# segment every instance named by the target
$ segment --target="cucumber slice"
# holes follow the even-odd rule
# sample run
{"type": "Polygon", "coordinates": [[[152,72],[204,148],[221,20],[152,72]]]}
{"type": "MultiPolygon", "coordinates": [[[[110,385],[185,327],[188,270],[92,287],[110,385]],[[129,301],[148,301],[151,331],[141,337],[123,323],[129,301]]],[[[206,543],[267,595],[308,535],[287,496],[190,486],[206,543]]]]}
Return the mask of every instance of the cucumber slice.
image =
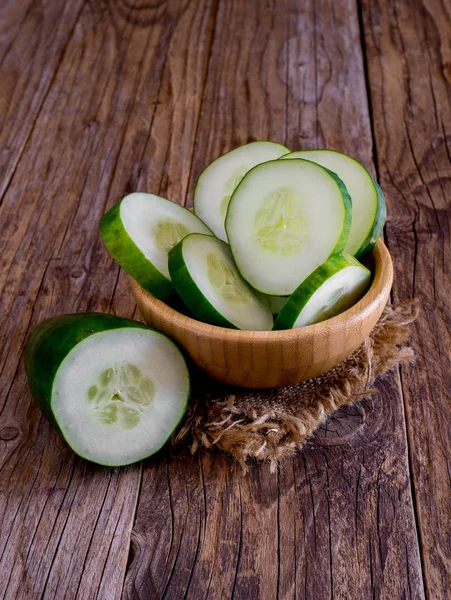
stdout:
{"type": "Polygon", "coordinates": [[[246,330],[272,330],[273,318],[266,298],[255,292],[242,278],[237,270],[227,244],[213,237],[199,234],[190,234],[169,252],[169,269],[174,286],[182,299],[198,320],[218,326],[246,330]]]}
{"type": "Polygon", "coordinates": [[[331,257],[311,274],[295,291],[289,298],[276,319],[274,326],[275,330],[296,328],[320,322],[333,317],[346,310],[360,300],[366,292],[369,286],[371,278],[371,272],[352,256],[344,254],[339,254],[331,257]]]}
{"type": "Polygon", "coordinates": [[[144,288],[161,300],[168,300],[175,292],[170,280],[167,262],[168,251],[189,233],[197,233],[212,234],[207,226],[196,216],[180,205],[152,194],[140,193],[132,193],[110,209],[102,218],[100,224],[100,232],[106,247],[112,256],[120,265],[127,272],[144,288]]]}
{"type": "Polygon", "coordinates": [[[257,141],[239,147],[218,158],[205,169],[199,177],[194,194],[194,211],[211,229],[218,238],[227,242],[227,237],[224,225],[228,204],[232,194],[243,177],[251,168],[263,162],[276,159],[289,152],[285,147],[277,143],[266,141],[257,141]]]}
{"type": "Polygon", "coordinates": [[[349,254],[360,256],[372,249],[383,230],[386,217],[386,206],[383,192],[377,183],[373,179],[370,174],[359,162],[345,154],[330,150],[308,150],[290,153],[281,158],[286,159],[306,159],[321,165],[334,172],[342,179],[352,199],[352,223],[347,243],[344,251],[349,254]]]}
{"type": "Polygon", "coordinates": [[[270,295],[290,295],[300,283],[332,254],[342,251],[347,241],[351,220],[351,202],[345,187],[337,175],[312,162],[298,159],[270,161],[257,166],[247,173],[235,191],[229,205],[226,221],[226,228],[232,253],[241,275],[257,290],[270,295]]]}
{"type": "Polygon", "coordinates": [[[110,315],[90,313],[55,317],[43,322],[32,331],[25,346],[25,366],[30,388],[36,401],[45,415],[61,434],[76,454],[101,465],[114,466],[130,464],[153,454],[162,447],[180,421],[186,409],[190,390],[189,375],[183,356],[173,342],[161,334],[140,323],[110,315]]]}
{"type": "Polygon", "coordinates": [[[289,297],[290,296],[268,296],[271,310],[273,314],[273,315],[277,315],[282,309],[289,297]]]}

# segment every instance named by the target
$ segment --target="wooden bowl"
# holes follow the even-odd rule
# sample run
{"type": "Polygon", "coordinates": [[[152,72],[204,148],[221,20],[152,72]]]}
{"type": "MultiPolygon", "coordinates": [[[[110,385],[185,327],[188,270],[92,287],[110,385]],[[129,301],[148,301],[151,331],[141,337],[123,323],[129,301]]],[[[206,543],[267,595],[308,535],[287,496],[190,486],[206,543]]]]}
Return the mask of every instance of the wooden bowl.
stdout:
{"type": "Polygon", "coordinates": [[[265,332],[243,331],[223,328],[206,324],[183,315],[151,295],[135,281],[131,280],[132,290],[141,313],[147,324],[174,339],[191,357],[198,366],[210,376],[225,383],[252,388],[264,388],[279,387],[306,380],[326,372],[341,362],[360,346],[377,322],[387,302],[392,283],[393,269],[390,255],[384,243],[379,239],[372,253],[373,263],[372,267],[373,281],[366,295],[354,306],[338,316],[317,324],[297,329],[265,332]]]}

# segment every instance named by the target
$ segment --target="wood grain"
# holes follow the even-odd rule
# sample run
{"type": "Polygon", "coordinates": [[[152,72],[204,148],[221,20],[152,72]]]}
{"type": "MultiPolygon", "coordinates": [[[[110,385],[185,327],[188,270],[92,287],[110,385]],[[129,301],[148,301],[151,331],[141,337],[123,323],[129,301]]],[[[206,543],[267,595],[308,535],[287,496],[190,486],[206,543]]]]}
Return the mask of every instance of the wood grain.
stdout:
{"type": "Polygon", "coordinates": [[[288,15],[289,7],[286,1],[279,3],[269,0],[262,2],[247,2],[240,0],[219,3],[215,27],[215,34],[203,98],[201,116],[195,141],[193,165],[189,180],[189,193],[186,199],[186,206],[192,206],[192,190],[199,174],[211,161],[230,149],[251,140],[266,139],[283,143],[285,136],[287,89],[277,72],[283,59],[280,44],[288,37],[288,15]]]}
{"type": "MultiPolygon", "coordinates": [[[[109,310],[117,283],[118,269],[100,248],[97,223],[109,198],[139,184],[132,167],[138,168],[145,149],[159,144],[159,138],[148,140],[150,125],[164,89],[177,91],[180,70],[187,62],[196,77],[188,79],[179,103],[178,123],[187,122],[188,126],[179,126],[172,143],[180,149],[180,137],[196,123],[196,95],[208,55],[208,37],[211,26],[212,5],[207,2],[201,11],[185,3],[171,2],[145,10],[143,15],[126,4],[86,3],[76,21],[63,14],[67,23],[65,39],[53,39],[51,30],[60,30],[55,13],[59,4],[53,2],[48,24],[36,23],[36,38],[53,47],[58,65],[34,118],[26,146],[13,147],[1,161],[5,169],[21,153],[0,207],[0,223],[8,235],[1,238],[2,291],[1,302],[3,339],[0,354],[1,381],[0,562],[0,596],[7,598],[120,598],[140,478],[140,465],[120,470],[98,468],[76,459],[40,416],[28,393],[19,358],[27,332],[40,319],[59,312],[79,310],[109,310]],[[201,44],[187,53],[190,28],[197,27],[201,44]],[[167,57],[166,46],[171,39],[174,45],[169,66],[165,68],[167,57]],[[58,43],[65,48],[58,63],[58,43]]],[[[22,112],[37,101],[38,91],[29,90],[17,108],[14,93],[7,96],[7,129],[14,126],[12,115],[16,110],[18,125],[24,127],[22,112]]],[[[46,81],[48,64],[34,65],[33,77],[39,82],[46,81]]],[[[122,314],[132,315],[135,306],[128,293],[122,314]]],[[[0,78],[8,77],[8,62],[1,64],[0,78]]],[[[167,135],[161,137],[161,149],[167,142],[167,135]]]]}
{"type": "Polygon", "coordinates": [[[26,2],[12,2],[2,3],[0,10],[0,51],[1,73],[0,112],[0,203],[9,185],[27,141],[33,129],[36,118],[48,93],[59,64],[81,13],[83,1],[78,0],[68,3],[60,3],[49,0],[40,3],[26,2]]]}
{"type": "Polygon", "coordinates": [[[0,315],[0,598],[53,598],[244,598],[424,598],[423,567],[427,598],[448,598],[450,589],[449,346],[449,164],[451,137],[449,7],[439,0],[377,0],[357,6],[350,0],[254,0],[76,0],[64,3],[53,0],[7,0],[0,6],[0,315]],[[195,179],[209,161],[240,143],[263,137],[288,144],[292,149],[325,146],[348,152],[373,170],[373,155],[390,202],[387,241],[395,260],[395,299],[419,296],[424,310],[414,338],[420,356],[417,367],[402,374],[402,389],[397,373],[382,381],[377,397],[336,412],[301,451],[272,474],[268,466],[255,464],[244,478],[224,456],[204,454],[194,457],[168,449],[140,465],[117,470],[96,467],[76,458],[41,417],[29,394],[21,362],[22,345],[31,327],[44,317],[63,311],[98,310],[138,317],[126,276],[111,260],[99,241],[97,227],[101,214],[128,191],[153,191],[190,206],[195,179]]]}
{"type": "Polygon", "coordinates": [[[416,325],[414,341],[418,357],[416,369],[402,374],[413,481],[427,594],[430,599],[451,598],[451,438],[449,425],[451,417],[451,338],[450,263],[451,248],[451,13],[449,4],[434,0],[408,2],[404,0],[364,3],[363,17],[377,155],[377,164],[382,184],[389,197],[386,238],[395,262],[395,299],[416,296],[421,300],[422,314],[416,325]]]}
{"type": "Polygon", "coordinates": [[[224,458],[218,455],[162,457],[145,465],[142,491],[133,536],[133,558],[127,580],[126,598],[220,598],[225,597],[270,599],[275,598],[422,598],[422,586],[417,555],[411,550],[416,541],[412,523],[410,485],[405,457],[401,462],[396,452],[406,453],[404,433],[396,424],[400,411],[392,402],[393,379],[385,381],[376,400],[359,405],[358,419],[341,410],[330,424],[332,428],[341,420],[345,428],[358,422],[358,426],[334,436],[323,430],[309,443],[306,450],[281,465],[278,473],[271,473],[267,466],[253,466],[250,475],[244,477],[224,458]],[[384,432],[399,432],[388,441],[384,432]]]}
{"type": "MultiPolygon", "coordinates": [[[[168,454],[145,464],[133,536],[133,552],[125,589],[125,598],[328,598],[423,598],[423,587],[411,493],[399,377],[395,375],[385,381],[376,399],[365,403],[357,420],[353,407],[340,412],[330,423],[334,436],[330,439],[329,429],[319,432],[306,451],[283,463],[274,475],[266,465],[254,465],[248,477],[242,479],[225,458],[215,455],[172,457],[168,454]]],[[[297,148],[327,144],[356,156],[371,168],[372,143],[357,11],[353,2],[315,2],[296,3],[287,0],[274,2],[221,2],[219,6],[193,160],[193,176],[188,189],[188,206],[195,177],[212,159],[236,144],[269,137],[297,148]],[[317,50],[304,56],[305,48],[317,50]]]]}

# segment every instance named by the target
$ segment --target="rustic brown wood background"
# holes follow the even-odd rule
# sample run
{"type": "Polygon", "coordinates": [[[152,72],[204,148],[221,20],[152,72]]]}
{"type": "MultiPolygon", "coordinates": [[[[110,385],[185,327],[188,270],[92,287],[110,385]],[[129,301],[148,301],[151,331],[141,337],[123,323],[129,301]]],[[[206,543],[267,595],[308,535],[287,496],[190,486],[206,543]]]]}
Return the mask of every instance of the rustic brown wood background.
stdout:
{"type": "Polygon", "coordinates": [[[252,0],[3,0],[0,4],[0,212],[1,317],[0,370],[0,598],[107,599],[290,599],[451,598],[451,404],[450,400],[451,40],[451,4],[443,0],[252,0]],[[271,139],[298,148],[331,147],[354,155],[376,173],[389,200],[386,239],[395,263],[394,301],[419,297],[423,313],[414,328],[413,343],[418,355],[417,365],[380,381],[378,396],[336,414],[295,457],[284,462],[275,475],[264,465],[253,466],[248,477],[241,478],[227,458],[206,454],[193,457],[165,452],[142,464],[120,469],[99,468],[76,458],[42,418],[27,389],[21,354],[26,335],[38,321],[56,313],[90,310],[137,316],[126,278],[104,249],[98,237],[98,221],[106,209],[131,190],[151,191],[190,205],[195,178],[209,161],[236,145],[255,139],[271,139]]]}

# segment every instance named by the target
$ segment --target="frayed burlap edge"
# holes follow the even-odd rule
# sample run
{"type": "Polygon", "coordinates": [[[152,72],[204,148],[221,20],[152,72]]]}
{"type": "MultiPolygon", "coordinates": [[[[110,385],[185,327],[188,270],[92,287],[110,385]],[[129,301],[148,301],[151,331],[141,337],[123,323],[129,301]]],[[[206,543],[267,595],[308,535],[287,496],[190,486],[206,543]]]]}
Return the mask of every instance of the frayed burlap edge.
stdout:
{"type": "Polygon", "coordinates": [[[406,345],[409,335],[409,326],[418,316],[418,302],[414,300],[406,303],[387,306],[375,328],[359,349],[342,363],[327,373],[305,382],[276,390],[231,390],[210,382],[217,392],[209,392],[208,387],[194,394],[188,412],[187,419],[173,440],[174,444],[187,444],[193,454],[200,448],[221,450],[234,458],[245,469],[249,458],[271,461],[273,468],[281,458],[301,447],[305,441],[318,427],[328,415],[342,406],[354,402],[378,392],[373,386],[374,380],[399,365],[414,360],[414,351],[406,345]]]}

